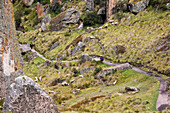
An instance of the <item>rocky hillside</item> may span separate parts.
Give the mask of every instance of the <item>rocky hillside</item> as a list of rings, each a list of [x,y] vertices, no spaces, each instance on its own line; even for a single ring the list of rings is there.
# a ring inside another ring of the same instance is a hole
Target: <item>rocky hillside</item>
[[[162,111],[169,112],[170,104],[169,102],[170,98],[170,75],[169,57],[170,39],[169,29],[170,11],[170,1],[166,0],[81,0],[34,0],[30,1],[24,0],[13,0],[17,34],[21,52],[24,62],[23,69],[25,74],[39,84],[54,101],[60,112],[131,112],[149,112]]]

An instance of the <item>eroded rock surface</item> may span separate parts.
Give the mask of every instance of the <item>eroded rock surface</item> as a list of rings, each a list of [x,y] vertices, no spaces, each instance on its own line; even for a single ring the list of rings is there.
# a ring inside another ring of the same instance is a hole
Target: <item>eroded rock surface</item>
[[[59,112],[56,106],[51,98],[42,90],[38,84],[34,83],[34,81],[30,78],[24,75],[22,67],[23,62],[19,46],[17,39],[15,35],[16,30],[15,32],[14,16],[12,10],[12,4],[10,0],[0,0],[0,52],[0,100],[4,100],[3,108],[3,112],[24,113],[57,113]],[[29,49],[24,50],[26,53],[26,51],[30,51],[30,47]]]
[[[51,26],[51,30],[53,31],[57,31],[62,29],[64,24],[74,24],[78,22],[80,18],[80,12],[74,9],[70,8],[65,11],[61,13],[54,18],[50,21]]]
[[[16,80],[10,85],[8,93],[5,99],[4,106],[4,112],[9,112],[18,113],[22,111],[22,112],[35,113],[46,113],[44,112],[51,113],[57,113],[58,111],[58,110],[52,99],[41,89],[39,85],[35,83],[32,79],[26,76],[20,76],[14,79]]]

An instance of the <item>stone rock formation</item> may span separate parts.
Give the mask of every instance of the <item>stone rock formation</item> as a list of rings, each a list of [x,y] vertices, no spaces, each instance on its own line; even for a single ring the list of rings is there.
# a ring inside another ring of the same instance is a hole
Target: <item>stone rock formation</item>
[[[60,42],[58,41],[56,42],[51,46],[50,51],[54,49],[55,48],[60,45]]]
[[[27,44],[24,44],[20,46],[20,50],[22,54],[25,54],[31,51],[31,47]]]
[[[38,2],[36,5],[36,9],[38,17],[39,18],[43,17],[45,15],[44,11],[44,7],[42,6],[43,5]]]
[[[148,5],[150,0],[140,0],[136,2],[137,1],[131,0],[130,3],[130,4],[129,8],[131,12],[135,13],[139,13],[139,12],[144,10]],[[131,1],[132,1],[132,2],[131,3]]]
[[[91,11],[95,10],[94,9],[94,0],[86,0],[86,8]]]
[[[18,112],[30,113],[34,112],[36,113],[43,112],[41,113],[46,112],[50,113],[50,112],[54,113],[58,113],[59,112],[56,106],[51,98],[42,90],[38,84],[34,83],[34,81],[30,78],[24,75],[22,67],[22,63],[23,61],[21,56],[21,52],[19,50],[19,45],[16,37],[15,36],[15,32],[14,16],[12,10],[12,4],[10,0],[0,0],[0,52],[0,100],[4,98],[3,108],[3,112],[9,112],[20,113]]]
[[[73,55],[80,50],[85,47],[85,44],[83,42],[79,42],[77,46],[72,50],[72,55]]]
[[[25,5],[27,6],[31,6],[34,1],[35,0],[22,0]]]
[[[81,57],[81,61],[84,62],[89,61],[93,61],[93,58],[91,57],[87,54],[83,54]]]
[[[77,23],[79,21],[80,17],[80,12],[74,9],[70,8],[65,11],[61,13],[54,18],[50,21],[51,26],[51,30],[53,31],[57,31],[62,29],[64,24],[71,24],[69,23],[73,24]]]
[[[80,18],[80,12],[74,9],[70,8],[66,11],[65,17],[63,19],[64,23],[69,24],[70,23],[74,24],[78,22]]]
[[[9,93],[7,95],[5,99],[4,106],[4,112],[9,112],[18,113],[22,111],[22,112],[37,113],[41,113],[45,112],[50,113],[56,113],[58,110],[52,99],[41,89],[39,85],[35,83],[32,79],[26,76],[20,76],[16,78],[15,78],[14,82],[11,84],[8,90]]]
[[[113,73],[115,70],[122,70],[127,69],[133,67],[128,63],[124,63],[126,64],[121,64],[114,67],[106,68],[108,69],[104,69],[97,75],[97,79],[98,77],[99,79],[104,77],[105,75]]]

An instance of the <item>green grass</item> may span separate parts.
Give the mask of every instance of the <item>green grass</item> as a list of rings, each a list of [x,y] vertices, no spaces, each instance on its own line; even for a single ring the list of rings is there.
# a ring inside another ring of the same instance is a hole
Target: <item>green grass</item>
[[[147,105],[149,111],[156,111],[156,102],[158,95],[159,82],[158,81],[156,78],[150,77],[147,75],[142,74],[132,70],[133,69],[129,69],[125,71],[122,71],[118,78],[118,82],[115,86],[101,87],[89,88],[87,91],[85,90],[80,94],[77,96],[78,98],[75,97],[70,100],[67,103],[66,101],[66,106],[69,106],[74,105],[83,100],[89,98],[99,95],[113,95],[117,92],[122,92],[126,86],[131,86],[138,87],[140,88],[140,92],[136,94],[130,95],[132,94],[123,94],[123,96],[119,96],[119,97],[114,99],[114,101],[118,101],[118,99],[122,101],[119,101],[123,103],[130,97],[131,98],[139,98],[143,100],[141,101],[149,101],[150,103],[151,104]],[[98,99],[100,100],[99,106],[103,106],[104,102],[110,105],[110,102],[105,102],[106,100],[102,100]],[[115,108],[118,111],[116,112],[121,111],[122,108],[117,109]],[[88,106],[84,105],[81,105],[83,106],[80,109]],[[91,110],[95,109],[95,107],[92,109]],[[116,74],[120,72],[115,73]],[[133,81],[136,80],[136,82]],[[89,104],[91,107],[90,103]],[[134,109],[133,106],[132,108]],[[91,103],[93,103],[92,101]],[[99,109],[98,111],[100,111]],[[107,110],[106,112],[108,112]],[[149,87],[146,87],[147,86]]]
[[[115,65],[108,65],[100,61],[94,61],[99,67],[103,67],[107,68],[108,67],[113,67]]]

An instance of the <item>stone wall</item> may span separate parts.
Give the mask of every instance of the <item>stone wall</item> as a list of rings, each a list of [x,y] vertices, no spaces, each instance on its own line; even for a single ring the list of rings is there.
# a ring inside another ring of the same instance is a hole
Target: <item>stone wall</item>
[[[12,10],[12,4],[10,0],[0,0],[0,100],[4,98],[3,108],[3,112],[10,112],[17,113],[21,112],[28,113],[36,113],[40,112],[45,113],[45,112],[50,113],[55,113],[59,112],[56,106],[53,101],[38,84],[34,83],[34,81],[30,78],[24,75],[22,67],[23,63],[23,62],[20,51],[19,50],[19,45],[17,40],[15,28],[14,17]]]

